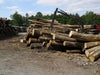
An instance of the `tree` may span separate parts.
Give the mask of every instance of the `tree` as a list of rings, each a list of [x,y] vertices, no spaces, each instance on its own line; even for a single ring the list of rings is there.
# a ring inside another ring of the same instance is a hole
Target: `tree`
[[[36,17],[42,18],[43,14],[41,12],[37,12],[36,16],[34,17],[38,18]]]
[[[17,13],[19,12],[15,12],[14,14],[10,16],[12,20],[12,24],[18,26],[22,26],[23,24],[23,17],[19,14]]]
[[[35,18],[33,15],[28,18],[29,19],[34,20]]]

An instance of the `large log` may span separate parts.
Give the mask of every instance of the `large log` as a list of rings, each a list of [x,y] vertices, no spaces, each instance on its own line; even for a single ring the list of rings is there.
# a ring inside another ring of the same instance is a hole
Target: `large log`
[[[99,58],[100,56],[100,49],[97,49],[94,53],[89,56],[89,60],[92,62],[93,62]]]
[[[95,51],[100,50],[100,46],[98,46],[85,50],[85,55],[88,57],[94,53]]]
[[[63,44],[52,40],[50,40],[46,47],[47,49],[52,50],[65,51],[66,51],[66,47],[63,46]]]
[[[58,35],[54,33],[51,33],[52,36],[53,34],[53,40],[57,40],[64,41],[75,41],[77,40],[69,37],[66,36],[68,35],[59,35],[58,33]]]
[[[76,31],[71,31],[69,35],[69,37],[73,38],[79,41],[100,41],[100,35],[87,34],[75,32]]]
[[[40,31],[37,29],[33,29],[32,32],[32,36],[38,38],[40,35]]]
[[[87,49],[100,45],[100,41],[95,41],[97,42],[88,42],[84,43],[84,49]]]
[[[39,43],[39,40],[35,38],[29,38],[29,40],[27,42],[27,46],[30,46],[31,43]]]
[[[65,41],[64,40],[63,45],[69,48],[73,48],[82,49],[83,47],[83,43],[77,42]]]
[[[40,36],[39,39],[41,42],[48,41],[52,39],[52,38],[44,36]]]

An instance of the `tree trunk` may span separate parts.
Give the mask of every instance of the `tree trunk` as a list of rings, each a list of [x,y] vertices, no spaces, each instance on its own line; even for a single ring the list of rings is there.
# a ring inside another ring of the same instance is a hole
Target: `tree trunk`
[[[75,32],[76,31],[71,31],[69,35],[69,37],[74,38],[79,41],[100,41],[100,35],[87,34]]]

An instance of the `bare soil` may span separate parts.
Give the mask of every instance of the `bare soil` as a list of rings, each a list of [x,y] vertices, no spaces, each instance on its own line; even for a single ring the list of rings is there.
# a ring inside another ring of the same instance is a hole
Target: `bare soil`
[[[20,39],[24,37],[22,36],[18,36],[4,40],[0,40],[0,75],[100,75],[100,59],[95,62],[89,62],[89,61],[85,56],[84,54],[79,54],[74,53],[76,54],[72,53],[74,54],[68,54],[65,52],[56,51],[48,50],[44,48],[38,49],[31,49],[24,44],[19,42]]]

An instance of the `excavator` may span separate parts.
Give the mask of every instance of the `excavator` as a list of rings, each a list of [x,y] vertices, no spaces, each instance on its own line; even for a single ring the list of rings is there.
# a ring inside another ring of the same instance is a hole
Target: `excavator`
[[[50,27],[50,29],[53,30],[53,26],[55,18],[57,13],[59,13],[68,17],[72,18],[73,19],[79,24],[80,30],[79,32],[83,33],[85,31],[84,28],[84,24],[83,26],[84,23],[82,19],[74,18],[76,17],[71,16],[64,11],[58,8],[56,8],[55,12],[54,10],[54,14]],[[97,25],[92,25],[94,30],[95,31],[91,31],[87,33],[94,34],[98,34],[100,31],[100,25],[99,25],[95,24]]]

